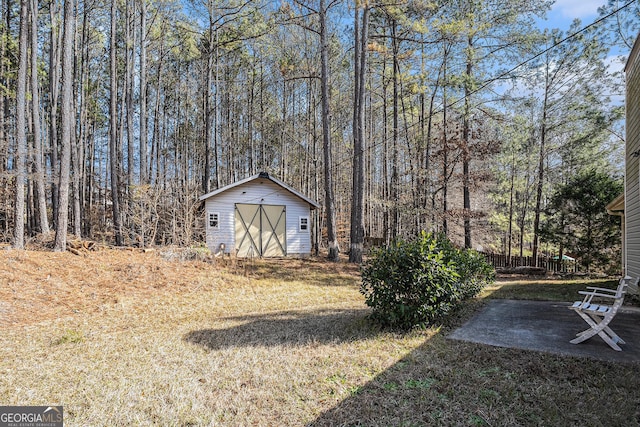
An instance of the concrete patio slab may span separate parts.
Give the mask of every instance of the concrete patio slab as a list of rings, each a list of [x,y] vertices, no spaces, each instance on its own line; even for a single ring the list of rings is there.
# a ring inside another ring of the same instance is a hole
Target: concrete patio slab
[[[640,309],[623,307],[609,325],[627,343],[621,346],[623,351],[616,351],[609,347],[600,337],[596,336],[580,344],[573,344],[569,342],[576,334],[589,327],[573,310],[568,309],[571,303],[512,300],[489,300],[486,306],[477,314],[461,327],[455,331],[447,338],[496,346],[538,351],[580,357],[587,357],[605,361],[626,362],[640,362]]]

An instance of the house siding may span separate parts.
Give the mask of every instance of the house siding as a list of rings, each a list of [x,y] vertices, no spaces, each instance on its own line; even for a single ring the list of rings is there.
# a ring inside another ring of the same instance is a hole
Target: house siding
[[[626,232],[625,247],[625,256],[626,274],[633,277],[640,277],[640,181],[639,164],[640,158],[637,153],[640,148],[640,64],[638,54],[638,43],[636,39],[636,45],[632,51],[625,68],[626,78],[626,143],[625,166],[625,228]]]
[[[271,205],[286,206],[286,243],[287,255],[293,256],[311,254],[311,238],[309,229],[301,233],[298,228],[299,216],[310,217],[310,208],[309,204],[282,187],[266,178],[259,178],[246,183],[242,184],[205,199],[205,215],[211,212],[219,212],[219,227],[215,229],[209,228],[207,223],[206,238],[206,243],[211,252],[218,253],[221,242],[225,244],[225,253],[235,254],[235,204]]]

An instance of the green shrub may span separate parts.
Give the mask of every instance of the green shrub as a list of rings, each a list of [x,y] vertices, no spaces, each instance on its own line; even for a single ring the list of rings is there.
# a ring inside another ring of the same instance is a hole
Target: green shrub
[[[379,249],[363,264],[361,292],[365,297],[366,304],[373,309],[372,318],[382,324],[390,327],[407,329],[417,325],[433,324],[458,307],[461,302],[478,294],[484,286],[495,279],[495,272],[477,252],[469,250],[459,250],[444,236],[437,237],[423,232],[417,239],[410,241],[400,241],[388,247]]]

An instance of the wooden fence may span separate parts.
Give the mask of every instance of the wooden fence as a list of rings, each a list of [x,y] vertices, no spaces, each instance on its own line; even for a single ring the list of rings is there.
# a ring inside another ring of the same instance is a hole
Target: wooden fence
[[[539,257],[536,264],[533,261],[533,257],[529,256],[515,256],[507,257],[507,255],[490,253],[482,253],[487,261],[496,268],[534,267],[539,267],[551,272],[565,272],[572,273],[579,272],[579,268],[575,260],[565,260],[563,261],[544,256]]]

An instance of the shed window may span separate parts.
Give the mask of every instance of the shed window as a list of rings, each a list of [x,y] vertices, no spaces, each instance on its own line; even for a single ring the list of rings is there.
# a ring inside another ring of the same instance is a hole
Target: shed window
[[[308,226],[309,218],[305,216],[303,217],[299,217],[299,231],[302,232],[307,232],[308,230]]]
[[[218,229],[219,227],[219,213],[215,212],[209,212],[208,215],[208,226],[209,228]]]

